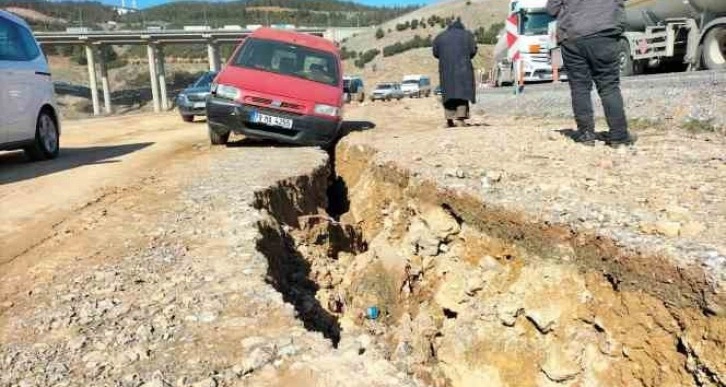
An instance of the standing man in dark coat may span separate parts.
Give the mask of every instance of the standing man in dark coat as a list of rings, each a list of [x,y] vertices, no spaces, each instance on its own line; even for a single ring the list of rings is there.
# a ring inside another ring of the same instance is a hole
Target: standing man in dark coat
[[[596,138],[591,92],[593,80],[601,98],[609,130],[605,137],[606,143],[614,147],[633,143],[634,139],[628,132],[627,124],[620,87],[620,67],[619,52],[620,38],[624,30],[624,0],[548,0],[547,9],[549,13],[557,18],[557,35],[570,86],[573,111],[578,130],[574,137],[574,141],[588,145],[594,145]]]
[[[477,53],[476,41],[472,33],[466,30],[460,20],[457,19],[443,32],[437,36],[433,42],[433,54],[439,61],[440,84],[442,88],[443,103],[448,127],[465,126],[465,120],[469,118],[469,102],[475,103],[475,81],[473,67],[471,60]]]

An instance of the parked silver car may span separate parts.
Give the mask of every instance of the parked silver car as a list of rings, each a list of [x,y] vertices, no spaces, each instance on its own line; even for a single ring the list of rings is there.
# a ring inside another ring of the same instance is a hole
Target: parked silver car
[[[399,83],[393,82],[385,82],[383,83],[379,83],[371,94],[370,98],[372,102],[378,100],[389,101],[394,99],[401,100],[404,96],[403,92]]]

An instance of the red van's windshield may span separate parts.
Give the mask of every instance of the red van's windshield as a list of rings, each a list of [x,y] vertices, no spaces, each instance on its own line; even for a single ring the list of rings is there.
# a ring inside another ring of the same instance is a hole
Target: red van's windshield
[[[246,40],[232,64],[236,66],[293,76],[334,86],[338,86],[339,72],[336,59],[332,54],[298,45],[276,41],[250,38]]]

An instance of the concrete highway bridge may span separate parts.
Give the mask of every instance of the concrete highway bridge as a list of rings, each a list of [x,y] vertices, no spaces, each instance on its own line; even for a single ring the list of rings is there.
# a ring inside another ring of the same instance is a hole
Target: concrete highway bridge
[[[166,88],[164,46],[172,44],[206,44],[210,70],[217,71],[221,68],[219,46],[223,43],[237,43],[254,31],[243,29],[201,29],[197,30],[152,30],[130,31],[92,31],[70,32],[36,32],[35,36],[41,44],[52,45],[85,45],[93,111],[94,115],[101,115],[100,97],[98,92],[96,63],[99,64],[104,113],[109,114],[113,113],[107,67],[102,56],[97,56],[94,48],[105,45],[147,45],[147,50],[154,111],[168,110],[170,106]],[[300,28],[293,31],[321,36],[337,42],[367,28]]]

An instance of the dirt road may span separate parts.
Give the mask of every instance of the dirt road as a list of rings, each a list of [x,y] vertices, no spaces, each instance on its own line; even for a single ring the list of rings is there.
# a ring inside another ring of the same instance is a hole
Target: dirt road
[[[52,234],[54,229],[80,209],[117,190],[137,183],[141,178],[151,176],[178,162],[187,160],[195,144],[204,145],[206,127],[202,124],[190,125],[183,122],[174,114],[158,116],[152,115],[65,121],[62,135],[62,155],[56,160],[40,163],[28,163],[22,152],[0,152],[0,200],[3,220],[0,224],[0,239],[4,242],[0,253],[0,264],[6,263]]]

